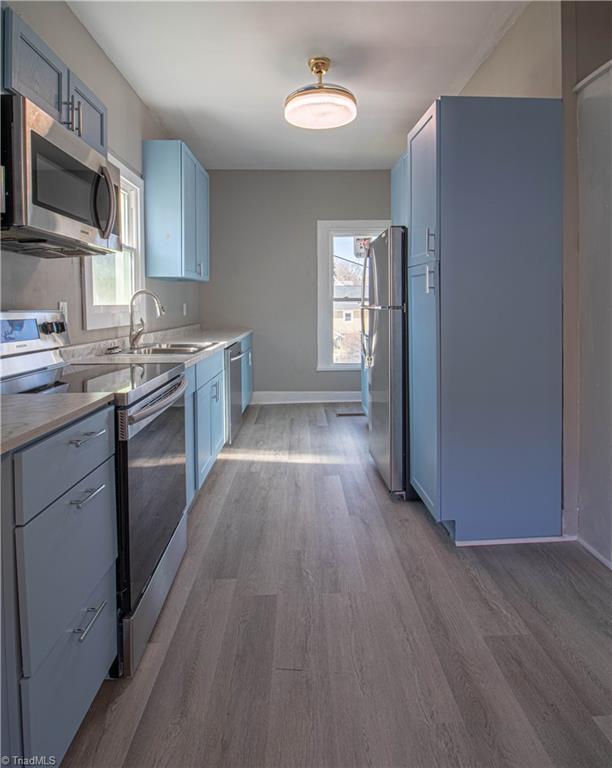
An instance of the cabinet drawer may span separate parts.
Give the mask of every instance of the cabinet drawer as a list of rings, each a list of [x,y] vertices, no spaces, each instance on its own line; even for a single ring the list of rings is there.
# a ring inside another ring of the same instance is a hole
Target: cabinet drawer
[[[25,677],[31,676],[40,665],[65,629],[67,623],[105,573],[114,566],[117,554],[114,461],[111,457],[26,526],[15,529],[18,589],[19,593],[23,673]]]
[[[44,662],[33,677],[21,679],[21,699],[25,756],[40,755],[54,755],[59,764],[116,656],[117,650],[117,637],[115,571],[114,565],[65,625],[63,632]]]
[[[14,457],[15,477],[15,523],[22,526],[114,453],[114,407],[109,407],[63,429],[16,453]]]
[[[217,375],[223,370],[224,364],[224,354],[223,350],[219,350],[219,351],[207,358],[196,364],[196,384],[197,390],[208,381]]]

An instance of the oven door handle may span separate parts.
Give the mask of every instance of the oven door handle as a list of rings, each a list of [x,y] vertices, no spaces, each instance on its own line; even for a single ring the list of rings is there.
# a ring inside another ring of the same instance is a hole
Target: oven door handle
[[[103,239],[108,239],[112,233],[115,223],[117,212],[117,204],[114,185],[110,172],[107,166],[101,166],[101,173],[106,183],[109,197],[109,216],[106,226],[103,230],[101,235]]]
[[[128,424],[135,424],[144,420],[168,408],[175,402],[182,397],[188,386],[187,378],[181,376],[181,382],[176,388],[172,389],[168,396],[161,399],[152,405],[144,408],[132,415],[128,415]]]

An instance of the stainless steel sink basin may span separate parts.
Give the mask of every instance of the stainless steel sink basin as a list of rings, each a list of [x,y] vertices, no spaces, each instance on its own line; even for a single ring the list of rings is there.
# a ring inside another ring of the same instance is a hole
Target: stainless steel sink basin
[[[171,343],[165,343],[146,345],[130,350],[130,354],[146,355],[161,354],[182,354],[189,355],[194,354],[214,346],[216,346],[216,342],[210,342],[203,344]]]

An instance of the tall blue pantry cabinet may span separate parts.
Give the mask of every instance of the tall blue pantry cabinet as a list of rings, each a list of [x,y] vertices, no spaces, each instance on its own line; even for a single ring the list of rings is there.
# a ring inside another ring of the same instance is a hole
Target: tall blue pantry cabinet
[[[409,230],[408,302],[409,306],[409,375],[411,482],[434,518],[444,523],[457,542],[552,537],[561,535],[562,326],[562,109],[560,100],[499,98],[445,97],[438,99],[407,136],[405,208]]]

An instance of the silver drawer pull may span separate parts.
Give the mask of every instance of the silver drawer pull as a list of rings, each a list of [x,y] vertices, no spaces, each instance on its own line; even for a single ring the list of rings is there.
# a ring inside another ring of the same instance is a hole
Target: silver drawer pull
[[[72,439],[68,442],[72,445],[78,448],[92,440],[96,438],[101,437],[106,434],[107,430],[103,429],[97,432],[88,432],[84,433],[84,437],[79,439]]]
[[[74,506],[78,509],[80,509],[92,500],[106,488],[106,484],[102,484],[101,486],[95,489],[87,489],[86,492],[88,494],[84,499],[78,500],[73,500],[69,503]]]
[[[80,633],[78,640],[78,642],[83,642],[106,606],[107,604],[107,600],[103,600],[101,604],[96,608],[88,608],[87,611],[89,613],[93,612],[94,614],[88,624],[83,628],[78,628],[72,629],[73,633]]]

